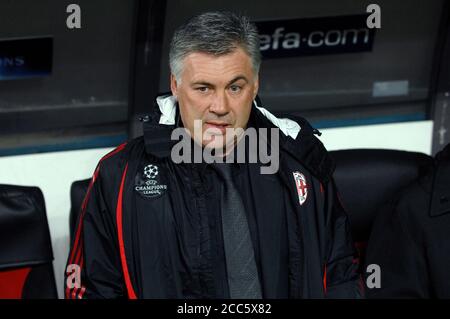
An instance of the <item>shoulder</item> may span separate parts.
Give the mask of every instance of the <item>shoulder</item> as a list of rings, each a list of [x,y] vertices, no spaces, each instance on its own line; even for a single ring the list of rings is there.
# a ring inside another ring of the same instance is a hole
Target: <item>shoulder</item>
[[[327,183],[332,177],[335,167],[334,161],[321,141],[315,135],[322,135],[317,129],[313,128],[307,120],[298,116],[288,116],[290,120],[295,121],[300,126],[300,130],[295,139],[289,136],[284,136],[282,143],[283,149],[287,152],[296,160],[304,166],[317,178],[322,182]]]
[[[144,150],[144,143],[142,137],[139,137],[123,143],[118,146],[111,151],[106,154],[99,160],[96,171],[98,170],[97,174],[105,178],[106,177],[110,178],[121,175],[126,166],[131,162],[138,160],[140,160],[141,155]]]
[[[431,192],[434,173],[431,167],[429,171],[408,185],[395,195],[382,206],[379,212],[380,216],[379,218],[389,224],[398,225],[402,228],[404,232],[418,236],[422,233],[424,226],[429,223],[430,204],[432,192]]]
[[[313,128],[309,122],[302,117],[289,115],[285,118],[278,118],[266,109],[257,105],[261,103],[258,99],[255,103],[255,113],[252,109],[251,118],[253,123],[257,128],[262,127],[278,127],[282,133],[279,135],[280,141],[280,151],[284,156],[287,161],[299,163],[307,169],[314,176],[322,182],[326,183],[331,180],[335,165],[328,152],[321,141],[315,136],[321,134],[317,129]]]

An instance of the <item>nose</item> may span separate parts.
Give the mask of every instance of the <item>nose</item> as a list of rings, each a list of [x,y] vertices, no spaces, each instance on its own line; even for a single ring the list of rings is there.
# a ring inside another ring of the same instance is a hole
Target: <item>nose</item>
[[[229,106],[227,97],[225,93],[223,92],[219,92],[215,93],[211,102],[210,108],[210,112],[214,113],[220,116],[221,115],[226,115],[229,111]]]

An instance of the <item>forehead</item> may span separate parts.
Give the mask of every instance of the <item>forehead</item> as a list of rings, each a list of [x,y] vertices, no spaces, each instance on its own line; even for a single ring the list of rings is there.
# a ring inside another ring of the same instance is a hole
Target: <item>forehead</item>
[[[198,81],[217,80],[225,80],[230,79],[238,75],[242,75],[248,78],[252,77],[253,73],[252,65],[250,56],[242,49],[238,48],[230,53],[218,56],[211,54],[200,52],[194,52],[189,54],[184,58],[183,65],[183,71],[182,78],[192,82]]]

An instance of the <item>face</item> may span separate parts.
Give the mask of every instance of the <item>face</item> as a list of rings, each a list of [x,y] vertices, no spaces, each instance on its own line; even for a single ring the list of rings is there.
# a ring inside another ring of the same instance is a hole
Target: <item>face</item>
[[[258,77],[254,73],[252,66],[251,59],[242,48],[238,48],[231,53],[219,56],[198,52],[192,53],[185,57],[183,63],[183,69],[179,84],[174,75],[171,75],[171,86],[172,94],[177,97],[181,116],[184,126],[197,143],[207,147],[220,148],[235,141],[230,141],[232,136],[227,129],[246,128],[253,101],[257,94],[258,88]],[[201,135],[194,133],[194,126],[196,122],[196,133],[201,130]]]

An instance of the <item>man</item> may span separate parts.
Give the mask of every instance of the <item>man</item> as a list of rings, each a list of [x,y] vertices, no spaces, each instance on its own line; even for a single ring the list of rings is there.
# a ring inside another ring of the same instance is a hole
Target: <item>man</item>
[[[450,298],[450,282],[449,278],[450,260],[450,237],[449,233],[450,227],[450,145],[448,145],[436,155],[434,163],[425,174],[405,189],[400,195],[389,202],[376,220],[369,241],[366,258],[368,264],[377,264],[380,268],[380,287],[367,290],[367,296],[371,298]]]
[[[324,147],[314,135],[314,131],[305,120],[279,119],[257,104],[260,57],[257,29],[246,17],[224,12],[209,12],[193,18],[174,33],[170,50],[171,84],[172,95],[158,97],[155,111],[144,124],[144,136],[120,146],[103,158],[96,168],[82,210],[66,271],[66,298],[291,298],[353,298],[359,296],[359,279],[346,216],[337,199],[332,177],[333,165]],[[257,133],[258,146],[257,161],[249,161],[255,153],[255,148],[245,142],[250,129]],[[170,139],[186,131],[191,146],[180,151],[179,142]],[[261,149],[269,149],[275,171],[263,173],[268,163]],[[244,144],[244,162],[227,160]],[[197,154],[210,154],[215,161],[195,161]]]

